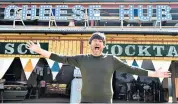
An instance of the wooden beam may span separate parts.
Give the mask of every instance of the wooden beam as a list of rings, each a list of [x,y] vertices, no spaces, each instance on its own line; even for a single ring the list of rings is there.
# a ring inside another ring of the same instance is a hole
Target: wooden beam
[[[172,81],[173,95],[173,103],[177,103],[176,92],[176,82],[175,84],[176,74],[177,74],[176,71],[178,67],[178,61],[175,61],[174,69],[172,71]]]
[[[176,76],[176,72],[175,69],[176,71],[176,66],[178,66],[178,63],[176,62],[172,62],[171,67],[171,69],[172,77],[168,79],[168,83],[169,95],[169,102],[176,103],[177,103],[176,94],[175,81]]]

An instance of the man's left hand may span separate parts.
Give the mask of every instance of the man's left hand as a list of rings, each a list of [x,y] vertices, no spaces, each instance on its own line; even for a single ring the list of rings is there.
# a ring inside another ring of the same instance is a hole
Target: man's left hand
[[[156,77],[163,78],[170,78],[171,77],[171,73],[168,71],[156,71]]]
[[[168,71],[163,71],[157,70],[159,71],[150,71],[148,72],[148,76],[153,77],[166,78],[170,78],[171,77],[171,73]]]

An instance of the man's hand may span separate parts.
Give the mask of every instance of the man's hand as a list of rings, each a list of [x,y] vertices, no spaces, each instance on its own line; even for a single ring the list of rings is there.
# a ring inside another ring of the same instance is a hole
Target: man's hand
[[[52,53],[45,50],[41,49],[39,42],[38,41],[36,45],[34,42],[30,41],[28,43],[27,41],[26,48],[29,48],[27,49],[31,50],[39,54],[40,54],[45,57],[49,58],[51,54]]]
[[[168,71],[160,72],[162,71],[156,71],[156,76],[162,78],[167,78],[171,77],[171,73]]]
[[[26,48],[31,50],[37,53],[40,53],[41,48],[39,43],[38,41],[36,45],[34,42],[30,41],[28,43],[27,41]]]
[[[159,71],[148,71],[148,76],[153,77],[166,78],[170,78],[171,77],[171,73],[168,71],[163,71],[157,70]]]

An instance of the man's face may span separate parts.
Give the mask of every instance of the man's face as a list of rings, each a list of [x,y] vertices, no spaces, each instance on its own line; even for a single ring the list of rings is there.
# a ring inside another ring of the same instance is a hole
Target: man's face
[[[91,46],[91,51],[93,56],[100,56],[101,55],[104,48],[105,47],[103,41],[98,39],[94,39],[91,41],[90,48]]]

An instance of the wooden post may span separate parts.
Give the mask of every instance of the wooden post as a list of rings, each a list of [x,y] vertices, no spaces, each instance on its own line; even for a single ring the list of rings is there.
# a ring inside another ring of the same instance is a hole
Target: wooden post
[[[83,54],[83,46],[84,48],[83,43],[84,43],[82,39],[80,42],[80,54]]]
[[[173,103],[177,103],[176,92],[176,86],[175,82],[176,74],[176,70],[178,66],[178,62],[176,61],[175,60],[174,66],[172,72],[172,81],[171,79],[172,83],[172,87],[173,91],[172,89],[173,93],[173,100],[172,98]]]
[[[169,102],[176,103],[177,102],[176,95],[175,82],[176,72],[175,74],[176,66],[176,62],[172,62],[171,66],[171,70],[172,76],[171,78],[168,78],[168,87],[169,91],[168,89],[169,93]]]

